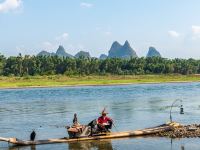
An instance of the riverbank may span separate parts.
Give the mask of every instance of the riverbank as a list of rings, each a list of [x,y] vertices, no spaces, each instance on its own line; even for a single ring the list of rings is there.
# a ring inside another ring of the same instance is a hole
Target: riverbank
[[[182,82],[199,82],[200,80],[200,75],[131,75],[133,76],[129,75],[123,76],[125,75],[120,75],[112,76],[114,75],[100,76],[73,76],[73,77],[58,75],[55,75],[51,76],[37,76],[17,77],[0,77],[0,88],[18,88],[39,87],[51,87],[70,86],[74,86],[105,85],[111,85],[132,84],[149,83],[153,83]]]

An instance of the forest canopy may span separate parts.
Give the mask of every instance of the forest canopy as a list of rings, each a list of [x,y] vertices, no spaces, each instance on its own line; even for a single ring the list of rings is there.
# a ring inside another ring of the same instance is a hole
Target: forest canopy
[[[190,74],[200,74],[200,60],[196,60],[191,58],[189,59],[180,59],[178,58],[174,59],[170,59],[158,57],[136,58],[125,59],[115,58],[108,58],[103,60],[96,58],[85,58],[83,57],[79,58],[75,58],[52,56],[31,56],[27,55],[23,56],[20,54],[17,56],[11,56],[7,58],[0,54],[0,76],[24,76],[31,75],[29,76],[42,75],[52,75],[56,74],[73,75],[104,75],[108,74],[121,75],[133,75],[156,74],[181,74],[185,75]]]

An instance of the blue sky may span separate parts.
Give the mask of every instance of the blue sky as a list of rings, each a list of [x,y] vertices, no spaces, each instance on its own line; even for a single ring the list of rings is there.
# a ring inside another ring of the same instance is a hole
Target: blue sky
[[[139,56],[145,56],[149,46],[153,46],[157,48],[164,57],[173,58],[177,57],[186,58],[200,58],[200,0],[113,0],[0,0],[0,52],[7,56],[16,55],[21,52],[23,54],[36,54],[44,49],[50,52],[55,51],[59,45],[63,45],[68,53],[74,54],[81,50],[89,51],[92,56],[98,56],[103,53],[107,54],[113,41],[119,41],[122,45],[127,39]]]

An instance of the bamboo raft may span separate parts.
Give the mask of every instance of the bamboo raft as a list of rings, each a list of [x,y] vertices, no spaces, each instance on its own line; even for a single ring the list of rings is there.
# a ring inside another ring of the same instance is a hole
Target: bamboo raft
[[[42,140],[30,141],[22,140],[15,138],[6,138],[0,137],[0,141],[7,142],[12,144],[21,146],[36,145],[46,144],[63,143],[71,142],[82,141],[99,140],[106,139],[123,138],[139,136],[143,136],[152,135],[161,132],[166,131],[170,131],[174,127],[182,126],[178,123],[167,123],[169,124],[164,124],[156,127],[143,129],[144,130],[137,130],[121,132],[117,132],[107,133],[103,135],[93,136],[89,137],[73,138],[64,138],[52,139]]]

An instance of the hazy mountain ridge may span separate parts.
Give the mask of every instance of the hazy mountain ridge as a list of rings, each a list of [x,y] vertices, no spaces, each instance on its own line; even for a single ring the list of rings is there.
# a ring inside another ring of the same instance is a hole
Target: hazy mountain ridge
[[[66,52],[63,46],[60,45],[56,52],[56,55],[60,57],[68,57],[72,58],[73,56],[70,54],[66,53]]]
[[[155,50],[157,49],[153,47],[149,47],[149,50],[146,57],[162,57],[159,51],[157,50]]]
[[[83,51],[79,51],[75,56],[77,58],[91,58],[90,53],[88,52]]]
[[[41,52],[36,55],[38,56],[55,56],[57,54],[55,53],[51,53],[44,50],[42,51]]]
[[[126,59],[139,57],[138,56],[136,52],[131,46],[127,40],[126,40],[124,44],[125,45],[121,45],[118,41],[113,42],[109,51],[108,50],[108,55],[104,54],[101,54],[99,58],[99,59],[114,58],[122,58]],[[37,56],[57,56],[61,57],[78,58],[83,58],[81,57],[87,58],[91,58],[91,56],[89,52],[84,51],[80,51],[76,54],[74,56],[66,52],[63,46],[61,45],[60,45],[57,50],[56,53],[52,52],[52,53],[45,51],[44,50],[37,54]],[[159,51],[154,47],[150,46],[147,54],[146,57],[161,57],[161,55]]]
[[[101,54],[99,58],[99,59],[103,59],[102,60],[107,58],[109,57],[105,54]]]
[[[128,41],[125,41],[124,45],[119,44],[116,40],[112,45],[108,53],[109,53],[108,56],[110,58],[125,58],[138,57],[135,51],[130,45]]]

